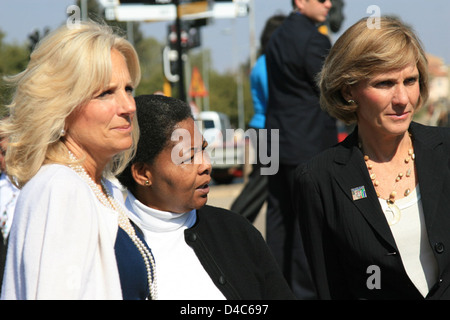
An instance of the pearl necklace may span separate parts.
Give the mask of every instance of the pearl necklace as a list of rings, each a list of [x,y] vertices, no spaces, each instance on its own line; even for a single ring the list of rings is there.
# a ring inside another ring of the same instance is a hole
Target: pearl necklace
[[[135,230],[121,205],[116,200],[109,192],[102,179],[101,183],[103,191],[97,185],[82,166],[70,164],[69,167],[75,171],[89,186],[93,191],[97,198],[104,206],[117,212],[118,212],[118,225],[126,232],[133,242],[143,258],[147,273],[149,291],[152,299],[157,300],[156,266],[154,258],[152,253],[136,234]],[[71,161],[76,162],[77,160],[73,153],[69,151],[69,154]]]

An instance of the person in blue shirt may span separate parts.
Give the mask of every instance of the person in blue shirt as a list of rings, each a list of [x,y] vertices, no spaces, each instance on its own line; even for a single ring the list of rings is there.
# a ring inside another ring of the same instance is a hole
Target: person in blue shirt
[[[263,129],[265,125],[265,115],[268,97],[268,85],[267,78],[266,59],[264,54],[260,55],[251,71],[250,78],[251,92],[253,104],[254,111],[254,115],[249,123],[249,127],[257,129]]]

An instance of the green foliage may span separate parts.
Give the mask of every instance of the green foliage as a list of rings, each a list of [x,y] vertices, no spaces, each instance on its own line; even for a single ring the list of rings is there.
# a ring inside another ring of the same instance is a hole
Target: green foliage
[[[5,106],[10,103],[12,96],[13,91],[4,79],[4,76],[12,75],[16,74],[25,69],[28,61],[29,53],[27,47],[24,45],[10,44],[6,44],[3,40],[5,35],[0,29],[0,118],[7,114],[7,110]]]
[[[228,72],[221,74],[216,71],[210,65],[207,79],[203,79],[209,90],[209,110],[220,112],[227,114],[233,127],[237,128],[239,124],[238,97],[238,88],[237,73]],[[249,73],[249,65],[241,65],[239,70],[242,81],[242,87],[244,111],[244,125],[247,126],[253,114],[253,107],[250,90]],[[204,50],[196,54],[189,54],[190,68],[197,67],[203,76],[203,68],[205,64],[203,61],[205,55],[206,61],[210,61],[210,54],[209,50]]]
[[[230,117],[230,121],[234,124],[236,124],[238,119],[237,92],[237,86],[235,77],[231,74],[227,74],[221,75],[214,71],[210,72],[210,110],[226,113]]]
[[[143,40],[134,45],[138,53],[140,62],[142,77],[141,82],[136,89],[136,95],[149,94],[163,90],[164,79],[162,65],[162,53],[163,45],[153,38],[144,38]]]
[[[233,126],[237,128],[239,123],[238,98],[238,87],[236,77],[236,75],[231,73],[222,74],[212,71],[210,74],[210,110],[222,112],[228,115]],[[242,79],[243,104],[244,108],[244,124],[247,126],[253,114],[253,107],[250,92],[248,74],[243,72],[244,68],[241,67]]]

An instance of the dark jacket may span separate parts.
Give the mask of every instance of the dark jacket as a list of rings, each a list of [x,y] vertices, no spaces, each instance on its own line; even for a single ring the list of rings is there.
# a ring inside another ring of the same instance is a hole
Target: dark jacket
[[[266,61],[268,74],[269,96],[267,109],[266,126],[268,130],[279,129],[279,141],[280,163],[294,165],[305,162],[313,156],[337,143],[337,137],[336,120],[332,118],[320,108],[319,99],[319,92],[316,82],[316,76],[320,72],[325,58],[331,46],[329,38],[319,32],[314,22],[305,16],[298,13],[292,13],[272,35],[266,51]],[[269,133],[268,137],[270,141],[272,135]]]
[[[7,240],[6,242],[1,234],[0,236],[0,294],[1,292],[2,284],[3,280],[3,276],[4,272],[6,259],[7,247]]]
[[[239,215],[224,209],[209,206],[205,206],[197,211],[197,222],[192,228],[185,230],[185,241],[195,252],[201,263],[215,284],[228,300],[261,300],[293,299],[293,296],[284,278],[259,231],[247,220]]]
[[[322,153],[307,164],[298,168],[295,179],[297,198],[294,204],[299,215],[300,225],[306,251],[308,256],[319,297],[323,299],[422,299],[422,296],[410,280],[403,266],[401,258],[392,233],[383,213],[360,150],[356,129],[344,142]],[[450,200],[450,128],[426,127],[413,122],[410,127],[416,156],[415,160],[428,239],[438,264],[439,276],[434,287],[429,291],[427,299],[450,299]],[[367,269],[371,266],[378,266],[382,288],[368,288],[367,282],[372,273]],[[367,197],[353,201],[351,188],[365,187]]]

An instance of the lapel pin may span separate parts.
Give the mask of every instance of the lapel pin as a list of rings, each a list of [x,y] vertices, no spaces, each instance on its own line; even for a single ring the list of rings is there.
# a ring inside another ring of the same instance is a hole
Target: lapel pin
[[[360,187],[353,188],[351,189],[352,197],[354,201],[365,198],[367,198],[367,196],[366,191],[364,186],[360,186]]]

